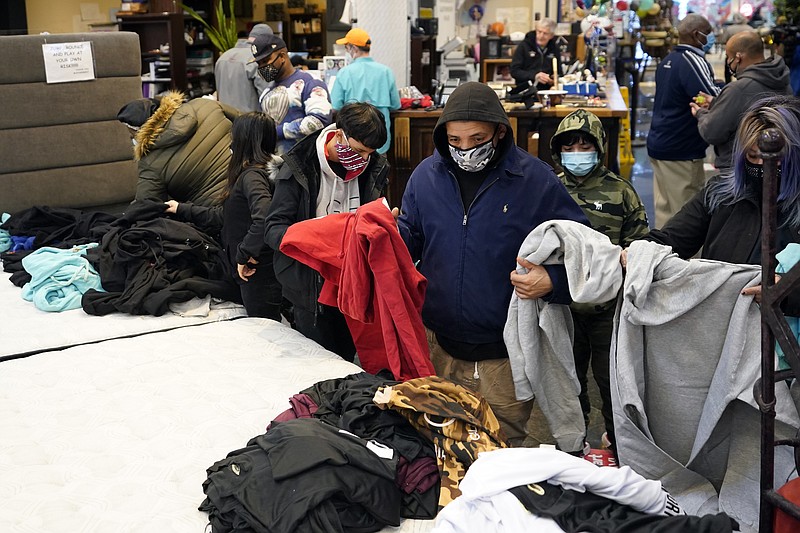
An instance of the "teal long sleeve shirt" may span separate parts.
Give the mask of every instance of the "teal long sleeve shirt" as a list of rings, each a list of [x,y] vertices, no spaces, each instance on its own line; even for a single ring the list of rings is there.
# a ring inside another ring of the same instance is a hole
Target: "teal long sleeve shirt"
[[[387,152],[391,143],[391,124],[389,112],[400,108],[400,101],[393,71],[388,67],[375,61],[370,57],[359,57],[339,72],[330,93],[333,108],[337,110],[349,103],[358,102],[370,103],[380,110],[384,116],[387,128],[387,142],[376,151],[382,155]]]

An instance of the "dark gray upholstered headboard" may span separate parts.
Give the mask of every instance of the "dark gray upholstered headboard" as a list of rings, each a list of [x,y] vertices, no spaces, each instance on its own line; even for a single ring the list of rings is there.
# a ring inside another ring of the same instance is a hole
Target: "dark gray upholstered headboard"
[[[132,159],[131,142],[125,127],[115,119],[118,110],[126,103],[141,96],[141,60],[138,35],[130,32],[100,32],[96,33],[16,36],[0,37],[0,212],[12,213],[36,205],[81,208],[101,208],[121,205],[133,199],[137,174],[136,165]],[[42,43],[92,41],[96,80],[46,84]]]

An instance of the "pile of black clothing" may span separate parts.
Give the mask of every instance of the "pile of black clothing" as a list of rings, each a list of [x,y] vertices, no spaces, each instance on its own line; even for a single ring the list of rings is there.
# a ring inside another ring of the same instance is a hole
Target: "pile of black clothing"
[[[39,206],[14,214],[2,226],[10,235],[33,236],[33,249],[49,246],[63,248],[97,241],[100,245],[87,251],[87,259],[98,272],[104,292],[90,290],[83,295],[82,306],[87,314],[102,315],[117,312],[160,316],[169,309],[169,305],[208,295],[225,300],[240,301],[240,293],[231,276],[218,241],[190,224],[166,217],[164,203],[151,201],[132,203],[121,217],[103,213]],[[12,272],[12,283],[20,287],[31,280],[22,267],[21,260],[28,252],[5,253],[1,256],[5,272]]]
[[[292,397],[291,408],[277,417],[268,427],[266,433],[250,440],[245,448],[234,451],[207,470],[208,478],[202,486],[207,497],[199,509],[208,513],[213,533],[236,531],[274,532],[303,531],[324,533],[350,531],[366,532],[377,531],[388,525],[399,526],[401,518],[430,519],[436,517],[439,494],[439,472],[432,443],[423,437],[397,412],[381,409],[371,400],[379,387],[396,384],[391,376],[359,373],[344,378],[322,381]]]

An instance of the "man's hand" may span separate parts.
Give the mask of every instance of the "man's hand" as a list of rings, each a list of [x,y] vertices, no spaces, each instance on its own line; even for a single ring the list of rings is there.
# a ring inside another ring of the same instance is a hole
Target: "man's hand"
[[[549,75],[544,72],[540,72],[535,75],[535,80],[537,83],[553,85],[553,78]]]
[[[539,298],[546,295],[552,291],[553,287],[552,282],[547,271],[543,266],[534,264],[518,256],[517,263],[529,271],[525,274],[520,274],[515,271],[511,271],[510,278],[511,282],[515,289],[517,296],[522,299],[530,299]]]
[[[244,281],[249,281],[249,277],[253,275],[256,271],[255,267],[250,265],[257,265],[258,261],[252,257],[248,259],[247,264],[237,264],[237,271],[240,278]]]
[[[391,213],[396,222],[400,215],[400,209],[396,207],[395,207],[391,209]]]
[[[177,213],[178,204],[179,204],[177,201],[173,200],[168,200],[165,204],[166,206],[165,211],[166,213],[175,214]]]
[[[627,267],[627,262],[628,250],[626,249],[622,249],[620,253],[620,264],[624,271]]]
[[[704,92],[700,91],[697,96],[693,98],[694,103],[698,105],[699,107],[708,108],[711,104],[715,97]]]

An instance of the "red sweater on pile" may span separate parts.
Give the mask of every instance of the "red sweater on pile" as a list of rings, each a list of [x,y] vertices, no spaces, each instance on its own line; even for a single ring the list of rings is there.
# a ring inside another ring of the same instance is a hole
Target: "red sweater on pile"
[[[286,232],[280,246],[281,252],[318,271],[325,280],[319,299],[320,303],[338,307],[346,318],[363,370],[374,374],[384,368],[390,369],[396,379],[403,381],[434,374],[421,314],[427,280],[416,270],[409,253],[397,229],[395,221],[382,198],[362,206],[354,213],[336,214],[295,223]]]

